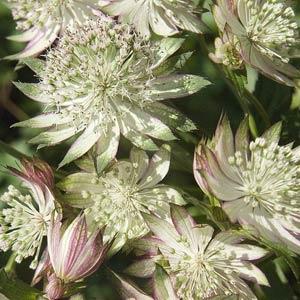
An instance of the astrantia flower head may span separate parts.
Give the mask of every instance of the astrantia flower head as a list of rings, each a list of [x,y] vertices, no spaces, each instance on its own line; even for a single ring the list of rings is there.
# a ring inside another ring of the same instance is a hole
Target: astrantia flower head
[[[150,160],[144,151],[135,149],[131,150],[130,160],[121,160],[116,163],[99,177],[93,169],[88,170],[68,176],[59,186],[68,193],[65,197],[65,202],[75,207],[86,208],[85,213],[88,220],[93,220],[100,228],[106,226],[104,235],[110,239],[117,235],[117,240],[121,246],[128,240],[139,238],[149,232],[148,228],[142,217],[141,212],[152,212],[165,219],[169,217],[169,202],[181,204],[184,202],[180,194],[174,189],[168,186],[162,184],[158,184],[166,175],[168,171],[170,162],[170,154],[169,149],[165,146],[160,149]]]
[[[277,123],[260,137],[250,142],[248,136],[248,123],[245,119],[240,126],[234,139],[227,117],[223,118],[218,126],[215,136],[209,144],[200,143],[195,153],[194,170],[195,178],[203,191],[216,197],[224,202],[223,207],[233,222],[237,221],[243,225],[253,228],[265,239],[286,245],[290,250],[300,253],[300,240],[296,238],[300,231],[300,148],[292,149],[292,144],[278,146],[281,126]]]
[[[289,64],[289,51],[299,43],[299,31],[292,8],[287,6],[284,1],[274,0],[217,0],[217,4],[214,8],[214,17],[221,33],[221,40],[216,44],[217,50],[217,54],[212,56],[215,62],[225,63],[217,55],[221,48],[236,48],[236,52],[227,52],[225,62],[229,60],[242,60],[247,64],[257,69],[265,75],[274,79],[281,83],[293,86],[293,79],[300,76],[300,74],[296,68]]]
[[[197,225],[184,208],[172,204],[171,211],[172,220],[173,224],[151,215],[144,216],[151,231],[155,234],[155,238],[152,238],[152,243],[156,244],[162,255],[157,257],[151,253],[152,259],[159,261],[170,277],[179,299],[188,300],[197,300],[210,299],[215,296],[224,295],[238,295],[241,300],[257,299],[243,279],[251,280],[260,284],[268,285],[268,281],[262,272],[249,261],[256,260],[262,257],[266,254],[265,250],[256,246],[245,244],[241,244],[242,239],[230,231],[222,232],[213,237],[214,230],[211,226],[205,225]]]
[[[178,33],[180,29],[198,33],[202,32],[204,26],[199,16],[197,15],[196,6],[193,0],[178,0],[174,1],[166,0],[110,0],[108,5],[103,7],[104,11],[113,16],[119,16],[120,21],[132,24],[140,34],[146,37],[150,37],[151,33],[150,27],[156,34],[163,36],[170,36]]]
[[[21,52],[7,58],[14,59],[19,59],[37,55],[49,47],[60,34],[64,31],[66,26],[74,22],[82,23],[89,18],[95,17],[98,1],[94,0],[84,1],[86,0],[44,0],[40,1],[30,0],[7,0],[8,3],[12,10],[13,17],[17,22],[17,29],[24,33],[9,38],[13,40],[23,42],[28,42],[26,48]]]
[[[17,125],[44,128],[50,127],[49,131],[44,132],[32,140],[33,143],[38,143],[42,146],[54,145],[76,135],[81,134],[72,146],[61,164],[61,166],[79,157],[88,151],[99,140],[104,153],[110,147],[109,153],[115,153],[118,146],[119,137],[121,133],[139,147],[150,150],[157,150],[156,146],[150,138],[155,138],[165,140],[171,140],[175,138],[169,127],[187,131],[195,128],[192,122],[188,120],[178,112],[162,104],[156,102],[164,99],[182,97],[195,93],[202,87],[209,83],[203,78],[191,75],[169,75],[176,67],[168,65],[161,66],[181,45],[184,40],[171,38],[163,40],[158,44],[146,42],[127,25],[120,25],[109,19],[103,19],[96,21],[90,21],[83,27],[74,26],[68,29],[57,47],[48,52],[45,66],[42,61],[31,60],[28,64],[39,73],[41,80],[39,84],[16,84],[19,88],[34,99],[45,104],[45,114]]]
[[[21,171],[11,168],[10,169],[13,173],[22,180],[22,182],[29,191],[29,194],[23,194],[13,186],[9,186],[8,191],[1,196],[0,200],[5,203],[5,208],[1,211],[0,222],[1,226],[0,241],[0,246],[1,250],[6,251],[10,249],[17,253],[16,261],[20,262],[24,257],[35,256],[30,267],[35,268],[37,264],[43,237],[46,235],[48,225],[50,221],[50,217],[55,208],[54,199],[51,189],[53,186],[53,176],[51,168],[45,163],[38,160],[28,161],[30,160],[22,160],[23,170]]]

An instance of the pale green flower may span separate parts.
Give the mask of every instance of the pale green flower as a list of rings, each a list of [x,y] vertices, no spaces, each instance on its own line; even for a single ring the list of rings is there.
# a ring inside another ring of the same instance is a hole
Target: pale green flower
[[[113,157],[117,150],[120,134],[124,136],[137,146],[147,150],[158,150],[151,138],[161,139],[167,141],[176,139],[170,128],[185,132],[196,128],[194,124],[177,111],[162,104],[161,100],[187,96],[194,93],[209,83],[199,76],[174,74],[177,67],[183,63],[187,56],[172,57],[172,64],[167,60],[183,44],[183,39],[168,38],[156,43],[147,42],[134,32],[130,26],[116,23],[111,19],[102,19],[91,21],[84,26],[72,26],[67,30],[57,46],[49,51],[46,57],[46,62],[35,59],[25,61],[40,77],[40,83],[36,84],[16,83],[19,88],[31,98],[44,104],[45,111],[42,115],[16,125],[50,129],[30,141],[41,145],[40,147],[53,145],[80,134],[76,141],[71,147],[60,166],[70,162],[78,158],[88,151],[98,140],[105,155]]]
[[[14,175],[20,178],[24,186],[28,189],[29,193],[23,194],[13,186],[9,186],[7,191],[0,197],[0,201],[4,203],[5,207],[0,213],[0,249],[3,251],[12,250],[17,254],[16,261],[20,262],[26,257],[35,256],[30,266],[34,270],[37,265],[43,238],[47,233],[47,229],[52,215],[55,209],[55,200],[51,190],[53,187],[53,174],[50,167],[46,164],[37,160],[32,161],[24,160],[22,162],[23,169],[20,171],[10,168]]]
[[[294,48],[299,44],[299,29],[295,19],[295,15],[291,7],[286,6],[286,1],[272,0],[217,0],[217,5],[215,5],[213,11],[215,19],[220,31],[222,43],[217,43],[217,54],[224,45],[231,43],[231,47],[236,48],[237,52],[231,53],[232,57],[230,60],[238,60],[242,59],[245,63],[253,67],[261,72],[265,75],[279,82],[287,85],[294,86],[293,79],[300,75],[298,70],[289,64],[289,51]]]
[[[238,299],[245,300],[256,299],[255,295],[242,279],[250,280],[263,285],[268,285],[268,281],[263,273],[251,263],[251,260],[256,260],[265,256],[267,252],[262,248],[248,244],[241,243],[242,239],[230,231],[221,232],[213,237],[214,229],[208,225],[197,225],[185,209],[176,205],[171,205],[171,210],[172,224],[153,215],[143,215],[149,227],[155,236],[148,241],[156,245],[162,255],[155,255],[152,250],[148,252],[148,256],[153,260],[161,264],[170,277],[172,281],[164,283],[168,286],[169,295],[172,290],[171,282],[179,299],[188,300],[200,300],[211,299],[216,296],[225,295],[238,295]]]
[[[299,238],[300,228],[300,147],[292,149],[292,144],[278,146],[281,128],[280,124],[274,125],[260,137],[250,142],[248,135],[248,119],[242,122],[234,139],[227,117],[219,123],[214,139],[207,145],[201,142],[195,152],[194,175],[199,185],[205,193],[213,195],[224,202],[223,208],[233,222],[238,222],[245,227],[254,229],[257,235],[274,242],[285,245],[291,250],[300,254],[300,242]]]
[[[39,1],[33,0],[7,0],[9,6],[12,10],[13,16],[17,23],[17,29],[23,32],[21,34],[9,37],[11,39],[20,42],[27,42],[26,48],[18,54],[7,57],[14,60],[37,55],[49,47],[60,34],[65,30],[66,26],[75,22],[83,23],[86,20],[92,18],[96,18],[96,14],[100,14],[95,10],[99,7],[97,0],[63,0],[43,0]]]
[[[75,207],[85,208],[86,219],[95,222],[99,228],[105,227],[104,237],[111,239],[117,235],[117,240],[121,247],[126,241],[138,238],[149,232],[148,226],[145,223],[141,214],[143,212],[152,212],[164,219],[169,218],[169,202],[181,204],[185,202],[179,192],[167,185],[159,184],[166,175],[168,171],[170,163],[170,151],[167,146],[163,146],[150,160],[144,151],[136,149],[131,150],[130,160],[121,160],[117,162],[111,167],[106,170],[102,175],[97,175],[92,162],[83,164],[84,171],[70,175],[63,180],[58,186],[67,193],[63,200],[68,204]]]
[[[201,33],[204,27],[203,23],[197,13],[195,1],[191,0],[178,0],[174,1],[166,0],[109,0],[107,5],[103,7],[104,11],[113,16],[119,16],[120,21],[134,25],[137,31],[142,35],[149,38],[151,34],[150,27],[154,33],[163,36],[170,36],[176,34],[181,29],[198,33]]]

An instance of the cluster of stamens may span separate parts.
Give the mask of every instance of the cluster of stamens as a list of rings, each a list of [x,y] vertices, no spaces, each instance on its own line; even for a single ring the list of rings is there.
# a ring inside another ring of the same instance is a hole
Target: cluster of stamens
[[[92,183],[96,185],[102,192],[91,192],[84,190],[82,193],[83,198],[93,200],[93,205],[85,210],[86,214],[97,223],[98,227],[106,226],[107,231],[112,238],[117,234],[121,235],[127,240],[136,238],[145,235],[149,230],[140,212],[145,212],[154,211],[163,205],[163,200],[159,194],[157,194],[155,205],[156,206],[143,203],[143,197],[139,193],[139,189],[136,183],[136,167],[132,163],[125,166],[121,164],[108,173],[102,175],[101,178],[93,178]],[[150,191],[155,194],[155,188]]]
[[[298,32],[297,30],[298,26],[294,19],[295,15],[292,8],[283,6],[285,5],[276,0],[257,1],[251,0],[247,0],[246,3],[248,10],[249,20],[245,27],[249,38],[260,50],[263,53],[271,58],[276,58],[286,63],[288,62],[288,58],[284,54],[284,50],[296,43],[298,36]],[[262,5],[257,3],[262,2]]]
[[[300,198],[300,165],[299,157],[295,156],[289,145],[285,146],[279,146],[275,143],[268,144],[264,138],[258,138],[251,143],[249,148],[250,152],[248,157],[245,161],[240,152],[235,153],[235,156],[229,158],[229,163],[235,166],[239,175],[244,184],[240,188],[245,194],[244,201],[255,207],[259,205],[263,207],[273,215],[282,218],[290,218],[299,220]]]
[[[222,253],[222,246],[214,251],[193,253],[192,251],[187,251],[186,253],[182,253],[181,259],[178,259],[177,262],[170,262],[170,267],[167,268],[168,271],[176,275],[176,282],[175,286],[177,291],[177,295],[182,299],[204,299],[212,297],[221,293],[225,295],[231,295],[236,293],[237,291],[234,286],[235,281],[230,279],[231,274],[234,274],[234,269],[230,267],[230,261],[227,256]],[[186,238],[180,235],[180,239],[176,241],[182,244],[183,247],[187,247],[188,250],[191,246]],[[174,256],[176,252],[174,248]]]
[[[82,27],[73,27],[68,29],[60,42],[60,46],[50,51],[47,56],[47,65],[40,84],[45,92],[45,97],[51,99],[51,109],[69,121],[78,130],[82,130],[93,121],[97,125],[104,124],[114,121],[122,113],[119,109],[120,103],[126,102],[141,105],[148,100],[145,91],[147,82],[152,78],[151,66],[153,57],[150,44],[144,41],[126,25],[121,25],[107,19],[108,20],[91,21]]]
[[[3,251],[11,250],[17,253],[16,261],[21,262],[25,257],[34,256],[34,259],[31,264],[31,268],[36,268],[37,264],[43,236],[46,235],[47,224],[50,220],[50,215],[42,215],[31,195],[28,194],[24,196],[15,188],[13,186],[9,186],[8,191],[1,196],[0,200],[5,203],[5,208],[1,211],[0,220],[0,249]]]

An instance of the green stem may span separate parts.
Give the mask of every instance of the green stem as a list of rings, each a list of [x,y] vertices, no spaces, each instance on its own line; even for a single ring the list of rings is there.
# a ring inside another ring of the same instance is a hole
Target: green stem
[[[261,117],[264,121],[265,125],[269,128],[271,125],[270,119],[268,114],[260,102],[253,94],[246,90],[245,91],[245,96],[249,98],[250,102],[253,104],[257,111],[260,115]]]

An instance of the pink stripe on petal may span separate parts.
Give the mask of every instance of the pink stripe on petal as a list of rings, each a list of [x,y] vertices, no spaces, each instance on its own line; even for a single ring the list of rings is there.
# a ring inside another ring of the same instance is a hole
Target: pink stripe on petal
[[[71,270],[74,264],[78,258],[82,250],[85,246],[87,242],[87,226],[86,221],[84,215],[80,216],[82,217],[76,219],[75,226],[70,233],[70,235],[68,239],[68,244],[65,251],[63,269],[63,274],[68,274]]]
[[[110,245],[103,246],[102,239],[102,235],[100,231],[93,234],[89,239],[81,251],[73,265],[72,269],[70,271],[67,275],[68,280],[74,281],[85,277],[89,275],[95,271],[97,267],[101,264],[108,249]]]
[[[50,258],[51,263],[56,273],[59,267],[59,252],[60,240],[60,236],[61,222],[57,220],[52,220],[50,223],[48,230],[47,238],[48,246],[48,250]]]

